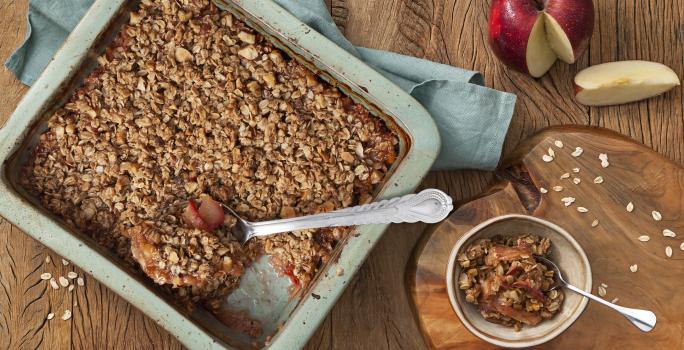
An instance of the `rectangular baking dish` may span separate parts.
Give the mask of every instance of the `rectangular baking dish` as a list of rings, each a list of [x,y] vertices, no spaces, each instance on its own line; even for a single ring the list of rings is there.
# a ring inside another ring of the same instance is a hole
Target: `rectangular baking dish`
[[[249,338],[225,327],[206,311],[199,309],[189,315],[176,308],[151,282],[129,267],[121,264],[118,258],[98,246],[86,236],[72,231],[60,220],[43,209],[38,202],[18,185],[22,167],[41,132],[46,129],[46,120],[57,107],[64,103],[95,65],[95,61],[123,24],[128,21],[128,11],[136,6],[136,0],[97,0],[68,38],[35,84],[27,93],[0,133],[0,215],[42,243],[74,263],[141,310],[178,338],[186,346],[193,349],[266,347],[270,349],[294,349],[302,347],[318,327],[385,230],[387,225],[361,226],[337,246],[329,263],[324,266],[310,286],[293,297],[287,294],[287,279],[277,276],[264,259],[254,264],[252,272],[267,276],[267,282],[246,275],[239,289],[228,298],[231,306],[240,307],[264,324],[264,334],[258,339]],[[266,36],[279,47],[384,120],[400,139],[400,156],[375,195],[376,200],[413,192],[434,162],[440,146],[439,134],[430,116],[413,98],[369,67],[316,32],[270,0],[216,0],[217,7],[232,13]],[[345,271],[340,277],[336,271]]]

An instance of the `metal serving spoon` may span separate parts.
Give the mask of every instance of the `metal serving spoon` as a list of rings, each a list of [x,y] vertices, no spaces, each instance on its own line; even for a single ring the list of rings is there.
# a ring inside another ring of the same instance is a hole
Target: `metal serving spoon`
[[[414,223],[419,221],[427,223],[436,223],[446,218],[453,208],[452,198],[442,191],[435,189],[427,189],[417,194],[412,194],[372,203],[313,215],[261,222],[250,222],[243,219],[229,207],[222,205],[226,210],[237,219],[237,224],[232,231],[243,244],[255,237],[272,235],[278,233],[307,229],[372,224],[405,223]]]
[[[649,332],[656,326],[656,316],[652,311],[624,307],[609,302],[601,298],[586,292],[572,285],[565,281],[558,266],[550,260],[540,256],[535,255],[535,259],[537,259],[549,267],[553,269],[558,278],[559,284],[550,289],[552,290],[561,287],[565,287],[592,300],[596,301],[615,310],[625,317],[635,326],[643,332]]]

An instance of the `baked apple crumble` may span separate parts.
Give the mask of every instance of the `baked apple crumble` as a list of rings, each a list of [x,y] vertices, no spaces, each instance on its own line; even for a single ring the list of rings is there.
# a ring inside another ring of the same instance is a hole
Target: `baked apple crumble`
[[[47,209],[148,275],[185,305],[201,303],[210,307],[238,285],[241,272],[256,258],[267,253],[299,286],[306,286],[329,257],[336,243],[348,234],[349,228],[306,230],[252,240],[244,247],[231,235],[232,218],[212,216],[217,202],[226,204],[246,219],[255,221],[305,215],[368,202],[376,186],[383,180],[397,156],[398,139],[382,121],[274,46],[260,34],[206,0],[159,1],[144,0],[101,57],[95,69],[65,105],[49,116],[48,125],[25,169],[24,186],[35,194]]]
[[[549,239],[533,235],[520,235],[515,237],[496,236],[490,239],[480,239],[469,246],[457,257],[461,270],[458,281],[458,288],[464,291],[467,302],[478,305],[481,314],[488,321],[519,329],[524,325],[533,326],[552,317],[560,310],[564,297],[560,290],[551,288],[557,284],[553,270],[549,270],[544,264],[536,261],[534,255],[548,257],[552,245]]]

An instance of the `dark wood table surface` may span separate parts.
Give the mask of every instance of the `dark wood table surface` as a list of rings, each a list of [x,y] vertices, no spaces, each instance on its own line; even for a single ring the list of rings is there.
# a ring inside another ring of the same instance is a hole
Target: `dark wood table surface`
[[[684,97],[681,86],[664,96],[639,103],[605,108],[588,108],[577,103],[573,98],[572,80],[577,71],[589,65],[618,60],[639,59],[661,62],[673,68],[680,77],[684,77],[684,3],[680,0],[594,0],[597,11],[595,30],[589,50],[573,66],[557,64],[543,79],[536,80],[505,68],[492,54],[487,44],[487,16],[489,1],[475,0],[327,0],[338,24],[354,44],[406,54],[483,72],[487,86],[517,94],[519,98],[503,152],[509,154],[521,140],[538,130],[551,125],[572,124],[600,126],[612,129],[643,143],[678,163],[684,162]],[[45,257],[51,256],[50,270],[66,275],[67,271],[83,272],[73,265],[63,266],[59,257],[0,218],[0,348],[20,349],[29,348],[125,349],[144,348],[174,349],[182,347],[174,338],[135,308],[93,279],[86,278],[86,288],[77,288],[71,293],[53,293],[38,277],[46,268]],[[311,349],[423,349],[425,345],[409,306],[404,284],[404,267],[424,225],[392,225],[307,347]],[[479,171],[431,172],[423,185],[442,188],[459,201],[480,193],[492,179],[492,173]],[[0,60],[5,60],[24,38],[28,0],[3,0],[0,4]],[[4,67],[0,69],[0,123],[4,123],[27,90]],[[71,305],[74,317],[63,322],[58,314],[49,323],[45,319],[50,310],[62,310]]]

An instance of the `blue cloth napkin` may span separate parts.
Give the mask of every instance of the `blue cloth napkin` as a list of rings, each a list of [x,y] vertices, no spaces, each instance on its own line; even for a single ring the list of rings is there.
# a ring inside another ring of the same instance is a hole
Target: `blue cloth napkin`
[[[516,99],[515,95],[494,90],[483,86],[483,76],[479,73],[404,55],[354,46],[343,35],[336,26],[323,0],[274,0],[307,24],[349,52],[372,66],[414,97],[430,112],[440,131],[442,146],[433,170],[473,169],[491,170],[497,166],[506,134],[513,112]],[[10,57],[5,64],[24,84],[32,85],[69,34],[95,0],[30,0],[29,6],[27,35],[24,43]]]

